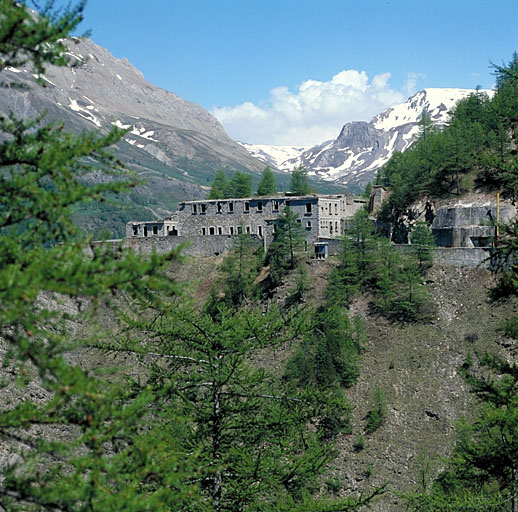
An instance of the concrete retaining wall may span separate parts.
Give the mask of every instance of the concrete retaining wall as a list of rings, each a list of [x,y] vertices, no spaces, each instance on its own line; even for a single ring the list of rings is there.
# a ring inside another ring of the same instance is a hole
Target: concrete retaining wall
[[[489,268],[492,266],[491,261],[491,255],[493,251],[491,248],[467,247],[438,247],[434,249],[433,258],[433,263],[441,265],[447,265],[474,268],[479,266],[485,268]],[[412,250],[412,245],[401,244],[393,246],[404,252],[408,252]]]

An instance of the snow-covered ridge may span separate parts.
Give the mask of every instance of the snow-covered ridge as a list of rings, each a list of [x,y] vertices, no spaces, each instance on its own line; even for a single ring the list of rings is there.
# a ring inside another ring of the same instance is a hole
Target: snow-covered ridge
[[[268,165],[275,167],[280,170],[284,170],[282,166],[283,162],[295,160],[305,151],[310,147],[298,146],[276,146],[256,144],[248,144],[239,142],[252,156],[263,161]]]
[[[404,103],[396,105],[375,116],[370,122],[353,122],[345,124],[337,138],[308,149],[300,148],[242,144],[252,155],[276,167],[280,170],[288,171],[301,164],[307,168],[310,175],[345,184],[352,183],[363,185],[372,180],[378,171],[390,158],[395,151],[404,151],[413,143],[419,132],[419,123],[423,112],[427,112],[436,126],[443,127],[449,122],[451,112],[457,103],[476,91],[471,89],[437,88],[429,88],[418,92]],[[491,96],[494,91],[479,91]]]

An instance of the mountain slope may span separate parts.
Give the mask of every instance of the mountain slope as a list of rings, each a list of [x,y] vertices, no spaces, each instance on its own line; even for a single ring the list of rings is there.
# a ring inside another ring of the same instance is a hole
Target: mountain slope
[[[390,108],[374,117],[370,122],[350,122],[345,125],[336,139],[317,145],[277,164],[278,169],[287,171],[298,165],[303,165],[309,170],[309,174],[323,179],[349,185],[364,185],[373,179],[378,171],[388,160],[395,151],[405,151],[412,143],[419,132],[419,122],[423,111],[428,112],[434,124],[440,127],[445,126],[449,119],[449,113],[456,103],[476,91],[468,89],[446,89],[430,88],[417,93],[405,102]],[[250,146],[244,145],[252,154],[266,161],[270,158],[275,159],[279,152],[277,147],[260,146],[263,155],[251,150]]]
[[[6,114],[11,111],[22,118],[35,117],[46,111],[46,120],[62,119],[68,130],[75,131],[98,129],[105,132],[114,125],[129,131],[116,146],[117,154],[148,183],[136,193],[125,198],[126,211],[120,210],[118,214],[102,220],[96,211],[88,214],[83,225],[94,232],[104,226],[111,228],[110,220],[118,225],[129,217],[149,218],[166,215],[173,210],[179,200],[203,197],[205,192],[200,186],[209,186],[216,169],[241,170],[259,174],[265,165],[254,158],[240,145],[228,137],[220,123],[201,107],[147,82],[141,73],[125,59],[118,59],[89,39],[71,41],[67,56],[72,64],[84,61],[82,66],[61,68],[49,67],[41,79],[46,87],[36,85],[34,76],[24,69],[7,68],[2,74],[8,82],[27,87],[24,91],[13,87],[0,89],[0,112]]]

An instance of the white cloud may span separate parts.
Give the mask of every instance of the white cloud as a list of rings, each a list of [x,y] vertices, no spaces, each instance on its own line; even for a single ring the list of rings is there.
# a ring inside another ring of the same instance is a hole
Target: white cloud
[[[282,85],[271,90],[269,99],[259,106],[249,101],[233,107],[215,107],[211,112],[223,125],[230,136],[239,141],[258,144],[293,145],[313,145],[336,137],[344,124],[351,121],[369,120],[374,116],[390,106],[404,101],[406,97],[400,92],[391,88],[389,84],[390,73],[384,73],[374,76],[370,82],[365,71],[343,70],[336,74],[327,83],[310,79],[303,82],[294,93]],[[410,76],[404,89],[409,90],[411,85]]]
[[[417,91],[416,87],[418,80],[424,79],[427,77],[421,73],[414,73],[412,72],[408,74],[407,79],[403,85],[403,89],[407,97],[414,95]]]

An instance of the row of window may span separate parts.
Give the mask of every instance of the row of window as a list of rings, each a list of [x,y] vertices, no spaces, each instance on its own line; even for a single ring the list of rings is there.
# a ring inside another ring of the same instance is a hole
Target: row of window
[[[321,206],[321,211],[323,214],[325,210],[328,210],[329,215],[332,215],[333,213],[333,204],[334,204],[334,214],[337,215],[339,214],[338,209],[338,203],[327,203],[323,203]]]
[[[146,225],[144,225],[143,230],[143,237],[147,237],[149,233],[149,231],[151,231],[153,235],[158,235],[159,228],[155,225],[156,226],[149,227]],[[139,226],[134,224],[133,229],[133,236],[137,236],[138,234],[138,230]]]
[[[217,213],[233,213],[234,213],[234,202],[216,202]],[[207,204],[204,203],[191,204],[191,210],[192,214],[206,214],[207,210]],[[262,201],[255,202],[256,212],[263,212],[266,203]],[[273,212],[278,212],[280,207],[280,201],[273,200],[272,203],[272,208]],[[246,214],[250,212],[250,202],[246,200],[243,204],[243,210]],[[312,213],[312,203],[306,203],[305,208],[306,215]],[[290,200],[285,201],[286,206],[290,206]],[[226,212],[225,211],[225,204],[226,206]]]

